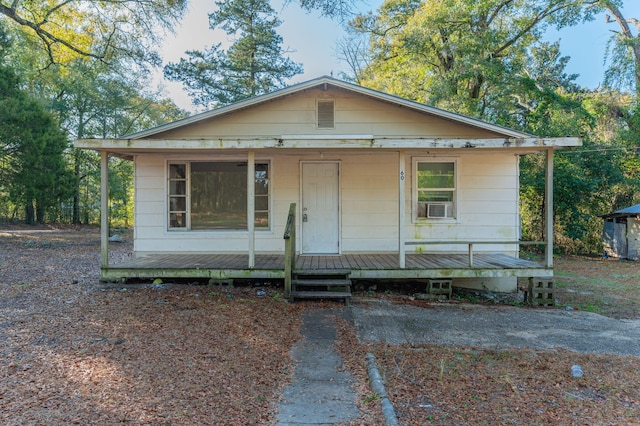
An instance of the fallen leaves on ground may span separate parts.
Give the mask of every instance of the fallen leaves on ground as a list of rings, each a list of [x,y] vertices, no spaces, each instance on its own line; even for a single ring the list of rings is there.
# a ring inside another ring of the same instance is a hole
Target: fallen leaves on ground
[[[580,354],[566,350],[544,351],[525,349],[497,351],[482,349],[428,346],[422,347],[379,345],[372,349],[378,360],[382,373],[386,380],[390,397],[395,406],[401,421],[409,425],[490,424],[561,424],[565,425],[590,424],[632,424],[640,419],[640,395],[637,385],[640,381],[640,358],[606,355]],[[573,377],[570,372],[572,364],[580,364],[585,374],[582,378]]]
[[[234,424],[272,424],[281,390],[291,381],[293,365],[289,352],[299,335],[301,304],[289,304],[281,300],[276,292],[268,289],[266,296],[257,296],[254,288],[236,288],[188,285],[135,287],[99,286],[99,241],[97,231],[67,229],[62,233],[3,234],[0,238],[0,404],[0,423],[8,425],[41,424]],[[130,244],[112,244],[111,256],[124,258],[130,255]]]
[[[99,238],[97,229],[67,228],[60,231],[50,227],[34,233],[0,233],[0,423],[8,425],[39,424],[72,424],[199,425],[203,424],[252,425],[273,424],[279,398],[292,377],[294,364],[289,350],[298,339],[302,310],[312,307],[333,308],[335,304],[288,304],[280,299],[278,289],[266,288],[266,296],[258,296],[256,289],[203,286],[99,286]],[[635,424],[640,417],[640,358],[527,349],[501,351],[464,347],[424,346],[374,344],[358,341],[351,323],[338,318],[338,348],[352,377],[362,416],[351,424],[381,424],[380,399],[368,389],[365,354],[374,353],[400,421],[408,425],[579,424]],[[627,285],[638,277],[633,265],[624,263],[612,276]],[[130,236],[127,243],[111,243],[110,256],[117,260],[131,256]],[[573,264],[575,276],[601,276],[604,271],[592,271],[594,263]],[[577,379],[569,374],[572,364],[581,364],[585,376]],[[567,291],[565,286],[560,293],[565,304],[582,290]],[[627,317],[638,317],[635,303]]]
[[[338,350],[345,360],[345,365],[361,379],[366,372],[366,353],[374,354],[388,394],[402,425],[493,425],[500,424],[533,425],[637,424],[640,414],[640,359],[636,357],[577,353],[567,350],[545,350],[523,349],[495,350],[465,347],[455,347],[424,345],[404,345],[396,346],[359,341],[349,323],[342,321],[339,331]],[[585,376],[579,378],[571,376],[571,367],[576,364],[581,366]],[[370,400],[376,400],[377,395],[371,395]],[[365,405],[360,409],[372,409]]]

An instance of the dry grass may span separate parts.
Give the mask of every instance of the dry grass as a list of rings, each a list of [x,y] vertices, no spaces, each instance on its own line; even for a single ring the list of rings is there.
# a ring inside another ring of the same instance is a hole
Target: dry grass
[[[567,256],[558,259],[555,263],[555,268],[557,295],[558,302],[562,307],[569,306],[615,318],[625,318],[629,319],[640,318],[640,262],[611,259],[576,257]]]

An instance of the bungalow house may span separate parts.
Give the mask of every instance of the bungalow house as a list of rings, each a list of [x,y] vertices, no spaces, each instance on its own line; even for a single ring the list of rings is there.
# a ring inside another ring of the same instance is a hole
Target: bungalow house
[[[580,145],[578,138],[542,138],[328,77],[322,77],[117,139],[83,139],[75,141],[75,147],[102,152],[102,280],[169,277],[209,278],[214,280],[285,278],[287,293],[293,276],[305,274],[330,276],[333,270],[352,279],[451,280],[454,286],[509,291],[516,290],[517,277],[552,277],[552,202],[553,150]],[[519,259],[519,214],[519,156],[546,152],[546,241],[534,242],[547,247],[544,264]],[[135,163],[135,196],[134,261],[111,265],[108,255],[107,206],[108,156],[126,157]]]
[[[603,235],[603,239],[604,251],[606,256],[631,260],[640,260],[640,204],[637,204],[602,216],[604,220]]]

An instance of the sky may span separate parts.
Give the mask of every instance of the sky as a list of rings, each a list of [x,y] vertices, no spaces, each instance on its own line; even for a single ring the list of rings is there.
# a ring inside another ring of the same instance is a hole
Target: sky
[[[338,76],[339,71],[346,71],[348,66],[337,59],[336,43],[346,35],[340,23],[322,16],[317,12],[307,13],[300,8],[295,0],[286,5],[284,0],[272,0],[272,5],[283,22],[276,30],[283,38],[283,49],[287,50],[291,59],[302,64],[305,72],[295,77],[288,82],[293,83],[304,81],[325,75]],[[547,31],[545,38],[549,41],[560,41],[562,55],[571,57],[566,70],[568,74],[580,74],[576,82],[583,87],[596,88],[602,83],[604,76],[604,61],[606,46],[612,31],[619,29],[616,23],[607,24],[603,14],[591,22],[584,23],[557,31],[553,29]],[[176,35],[167,35],[161,50],[164,63],[177,62],[186,50],[202,50],[220,42],[225,46],[229,44],[228,36],[220,30],[214,32],[209,29],[208,16],[215,8],[214,0],[189,0],[189,10],[179,27],[175,29]],[[193,106],[187,94],[182,89],[181,83],[169,82],[158,76],[157,78],[165,88],[166,93],[179,107],[192,112],[198,112],[197,108]],[[623,15],[640,19],[640,0],[624,0]],[[375,10],[384,0],[361,0],[357,7],[361,11]]]

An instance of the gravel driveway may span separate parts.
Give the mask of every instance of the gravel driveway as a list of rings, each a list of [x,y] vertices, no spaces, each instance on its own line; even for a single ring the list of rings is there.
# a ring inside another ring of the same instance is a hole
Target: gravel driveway
[[[385,342],[391,344],[403,344],[407,343],[469,346],[499,349],[521,347],[549,349],[559,347],[581,352],[640,356],[640,320],[618,320],[587,312],[556,309],[466,304],[434,304],[427,307],[419,307],[380,300],[372,302],[356,301],[351,308],[358,338],[362,341]]]

